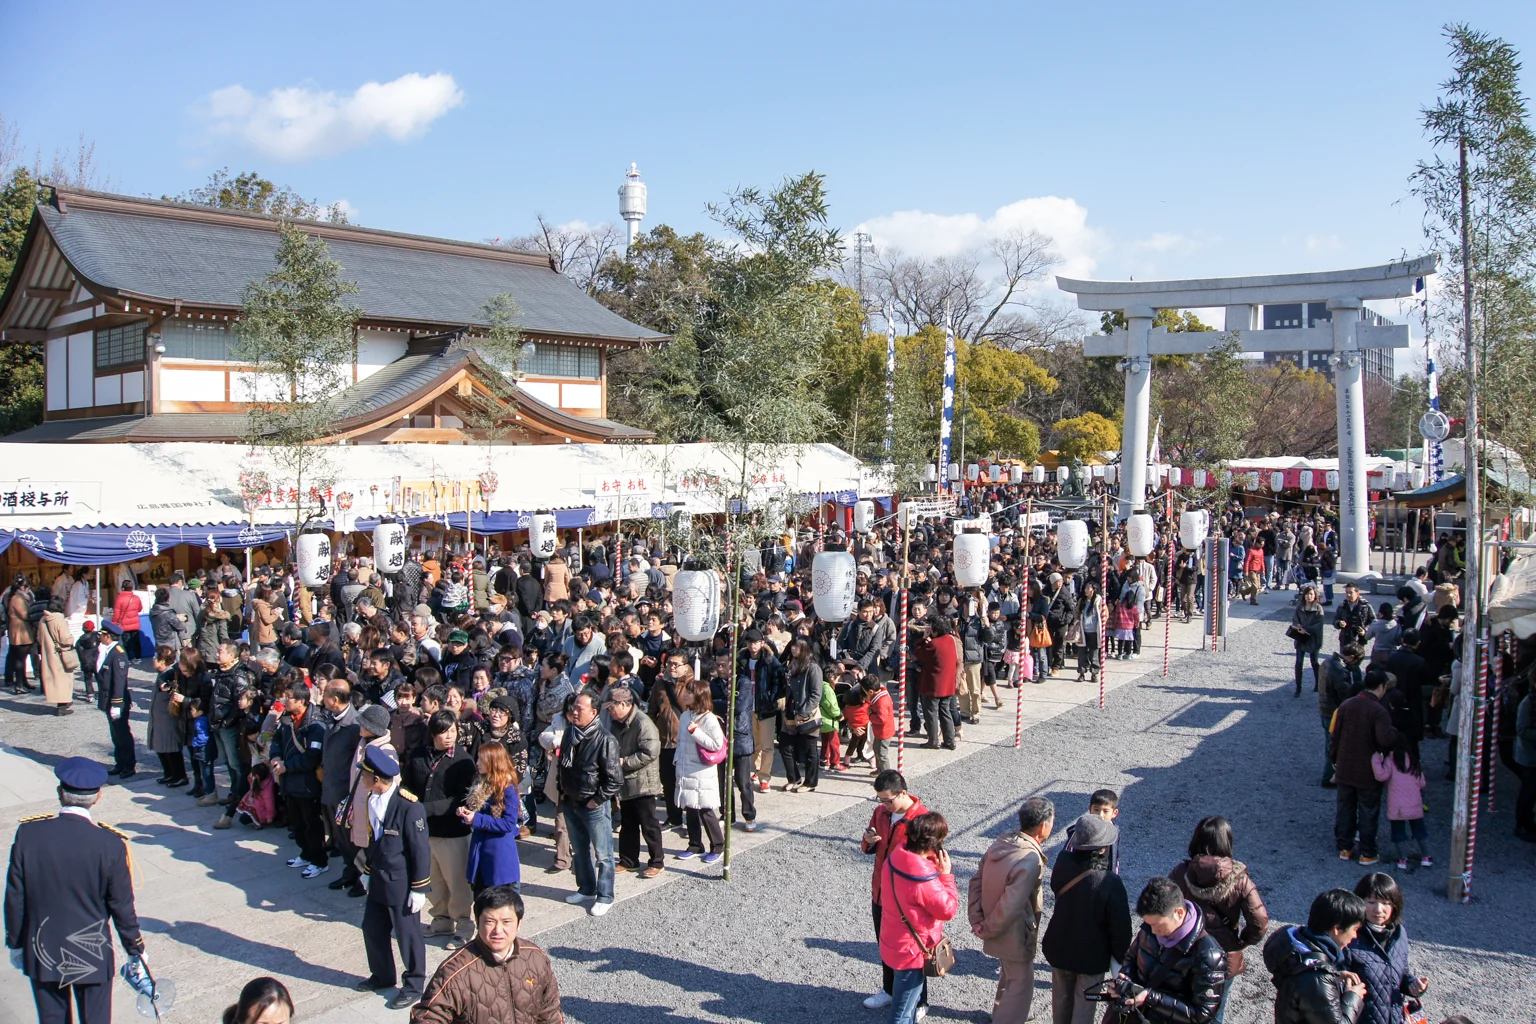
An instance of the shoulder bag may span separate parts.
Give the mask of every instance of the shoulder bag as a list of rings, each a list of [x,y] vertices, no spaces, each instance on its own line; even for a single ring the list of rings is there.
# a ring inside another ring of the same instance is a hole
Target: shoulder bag
[[[1286,630],[1285,635],[1289,638],[1298,643],[1308,641],[1312,634],[1298,624],[1293,622]]]
[[[949,939],[944,937],[932,948],[926,946],[906,916],[900,904],[896,891],[895,869],[887,859],[887,866],[891,876],[890,894],[902,921],[924,954],[924,975],[928,977],[944,977],[954,966],[956,961],[952,945]]]
[[[691,733],[689,738],[694,741],[695,749],[700,761],[706,765],[717,765],[723,762],[726,758],[729,747],[730,738],[725,732],[723,723],[721,723],[722,737],[724,741],[717,750],[709,750],[698,744]],[[719,722],[719,718],[712,713],[708,713]]]

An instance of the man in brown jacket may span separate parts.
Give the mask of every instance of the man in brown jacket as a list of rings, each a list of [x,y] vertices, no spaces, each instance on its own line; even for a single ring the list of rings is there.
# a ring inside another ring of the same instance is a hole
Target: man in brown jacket
[[[1046,861],[1041,847],[1054,829],[1054,805],[1043,796],[1026,799],[1018,812],[1019,829],[997,838],[986,852],[968,887],[968,917],[972,932],[983,940],[983,952],[1000,960],[1000,973],[992,1010],[992,1024],[1023,1024],[1030,1018],[1034,988],[1034,962],[1043,907],[1041,885]]]
[[[549,958],[541,948],[516,938],[525,908],[515,885],[501,885],[484,889],[474,901],[477,936],[443,962],[429,981],[422,999],[411,1009],[411,1024],[505,1024],[512,1021],[551,1024],[563,1024],[558,985]]]
[[[1344,701],[1336,712],[1330,747],[1337,786],[1336,845],[1341,860],[1351,860],[1355,834],[1359,834],[1360,865],[1370,865],[1378,862],[1377,835],[1382,786],[1373,773],[1372,758],[1374,754],[1391,750],[1400,733],[1391,725],[1391,716],[1383,701],[1385,694],[1395,683],[1394,677],[1379,666],[1373,666],[1365,672],[1362,692]]]

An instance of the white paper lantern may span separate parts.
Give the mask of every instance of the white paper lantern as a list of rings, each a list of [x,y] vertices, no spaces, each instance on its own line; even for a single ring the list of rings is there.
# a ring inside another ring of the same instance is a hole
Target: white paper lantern
[[[924,478],[926,483],[936,483],[938,480],[938,468],[936,464],[928,464],[925,469],[925,473]]]
[[[711,639],[718,629],[721,603],[719,576],[713,571],[684,570],[676,574],[673,585],[673,599],[674,621],[678,634],[687,642],[702,642]]]
[[[296,559],[300,581],[307,587],[323,586],[329,582],[332,573],[331,550],[331,540],[324,532],[308,532],[299,535],[296,542]]]
[[[1207,512],[1203,510],[1192,510],[1183,512],[1180,517],[1179,531],[1180,543],[1186,550],[1195,550],[1204,542],[1208,535],[1209,518]]]
[[[1229,469],[1224,469],[1220,471],[1220,481],[1222,486],[1231,488],[1233,480],[1233,472]]]
[[[1270,474],[1270,490],[1277,492],[1283,491],[1285,486],[1283,471],[1275,471]]]
[[[812,564],[813,601],[817,616],[825,622],[842,622],[853,616],[856,606],[857,566],[853,555],[846,551],[829,551],[816,552]]]
[[[987,535],[980,533],[960,533],[955,536],[953,544],[953,559],[956,584],[961,587],[978,587],[983,585],[988,577],[990,557],[990,545]]]
[[[1018,484],[1022,483],[1024,475],[1024,469],[1022,465],[1016,464],[1010,467],[1009,474],[1009,479],[1012,484]]]
[[[536,559],[547,560],[555,554],[558,543],[556,532],[556,521],[553,515],[544,513],[530,515],[529,529],[530,549]]]
[[[1044,484],[1046,477],[1046,470],[1044,466],[1037,464],[1031,469],[1031,479],[1034,484]]]
[[[383,520],[372,531],[372,541],[375,564],[381,573],[392,576],[402,571],[406,561],[406,528],[404,524],[391,520]]]
[[[915,502],[906,501],[898,504],[898,523],[902,529],[907,529],[911,527],[914,514]]]
[[[1314,475],[1312,470],[1306,469],[1300,471],[1299,476],[1299,489],[1304,492],[1309,492],[1313,489],[1314,481]]]
[[[1180,467],[1170,467],[1168,474],[1168,482],[1170,487],[1179,487],[1184,483],[1183,472]]]
[[[1261,486],[1259,470],[1251,470],[1246,473],[1244,484],[1247,490],[1252,491],[1257,491]]]
[[[1104,466],[1103,473],[1103,478],[1107,485],[1113,486],[1117,482],[1118,476],[1118,467],[1112,464]]]
[[[993,465],[991,468],[991,479],[993,483],[1001,482],[1003,478],[1003,472],[1004,468],[1000,465]]]
[[[954,483],[955,481],[960,479],[960,463],[956,462],[951,462],[948,469],[944,470],[944,475],[948,478],[950,483]]]
[[[1077,569],[1085,563],[1089,542],[1087,524],[1081,520],[1063,520],[1057,527],[1058,558],[1062,566],[1069,569]]]
[[[690,537],[692,532],[693,522],[693,513],[685,509],[678,511],[676,519],[676,531],[680,537]]]
[[[1093,466],[1077,466],[1077,478],[1085,484],[1089,481],[1093,479]]]
[[[1127,523],[1127,536],[1130,553],[1137,557],[1145,557],[1152,552],[1155,542],[1155,530],[1152,516],[1144,513],[1135,513],[1130,516]]]
[[[1420,489],[1424,484],[1425,474],[1422,466],[1413,466],[1410,470],[1410,483],[1412,489]]]
[[[966,479],[970,482],[974,482],[978,480],[980,473],[980,468],[978,464],[969,464],[966,469]]]
[[[1406,490],[1409,486],[1409,474],[1405,471],[1394,471],[1393,490]]]
[[[873,531],[876,517],[874,502],[869,500],[860,500],[855,503],[853,510],[853,528],[855,532],[867,534]]]
[[[1196,469],[1191,472],[1191,482],[1194,487],[1202,489],[1208,486],[1207,473],[1204,469]]]
[[[1326,472],[1326,488],[1330,491],[1339,491],[1340,475],[1337,470],[1331,470]]]
[[[1070,468],[1066,466],[1058,466],[1056,472],[1056,479],[1058,483],[1064,485],[1069,482],[1070,476]]]

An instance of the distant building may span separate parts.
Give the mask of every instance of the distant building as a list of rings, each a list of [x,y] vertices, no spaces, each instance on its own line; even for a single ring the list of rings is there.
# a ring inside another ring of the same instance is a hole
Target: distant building
[[[1331,322],[1331,314],[1323,301],[1262,306],[1262,324],[1264,329],[1313,328]],[[1302,352],[1265,352],[1262,360],[1267,366],[1286,361],[1303,369],[1311,369],[1322,373],[1332,384],[1335,372],[1328,362],[1330,353],[1326,351]],[[1392,383],[1396,378],[1393,348],[1370,348],[1362,350],[1364,379],[1368,380],[1375,377]],[[1373,325],[1390,324],[1388,319],[1366,308],[1361,308],[1360,313],[1361,322]]]
[[[41,344],[46,358],[43,423],[6,439],[11,441],[84,442],[186,440],[238,441],[244,437],[253,389],[232,328],[239,317],[245,285],[271,271],[278,242],[274,217],[135,197],[56,189],[33,217],[14,272],[0,299],[0,343]],[[554,270],[546,254],[329,223],[305,223],[302,229],[325,240],[344,277],[359,286],[351,359],[341,369],[349,385],[334,396],[327,440],[355,443],[464,443],[478,436],[465,409],[497,408],[500,444],[598,443],[649,438],[648,432],[607,419],[607,363],[610,352],[664,340],[663,336],[622,319]],[[531,346],[514,383],[458,343],[486,326],[479,322],[487,299],[508,293],[518,305],[519,329]]]

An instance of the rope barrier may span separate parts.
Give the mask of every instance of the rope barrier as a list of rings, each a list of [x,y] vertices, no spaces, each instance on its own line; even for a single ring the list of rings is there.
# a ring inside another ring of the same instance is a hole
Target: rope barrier
[[[1479,653],[1475,688],[1470,697],[1474,702],[1474,742],[1468,744],[1465,737],[1461,738],[1463,748],[1471,747],[1470,752],[1464,748],[1461,756],[1471,758],[1471,789],[1466,848],[1462,879],[1462,904],[1469,903],[1471,899],[1473,870],[1480,799],[1484,738],[1484,722],[1483,715],[1489,668],[1491,641],[1485,628],[1485,635],[1479,642]]]

